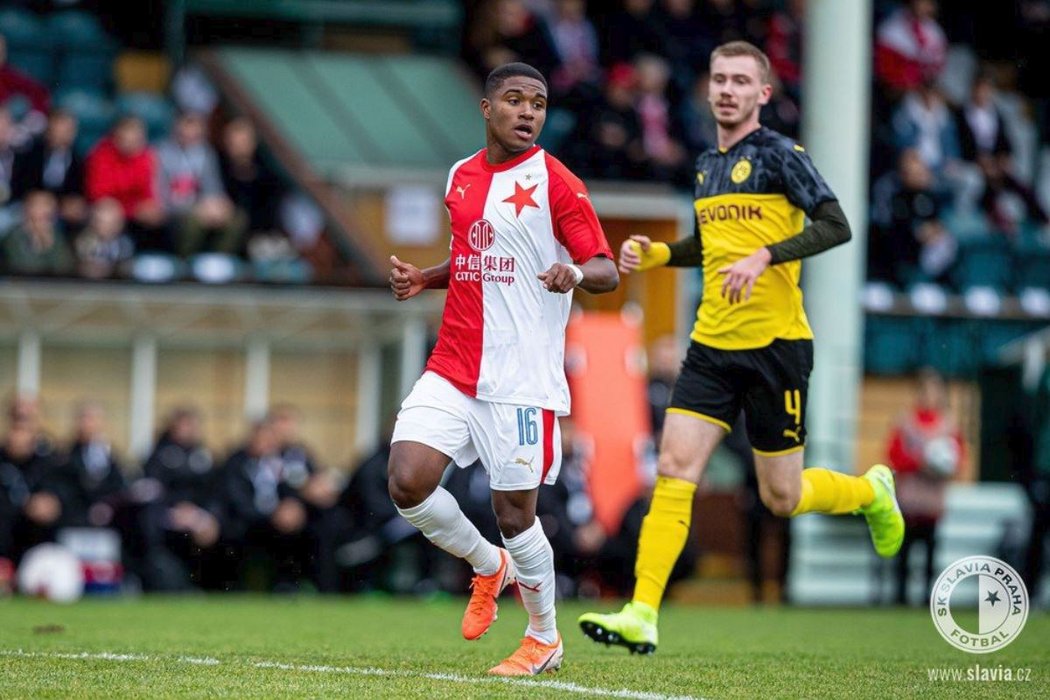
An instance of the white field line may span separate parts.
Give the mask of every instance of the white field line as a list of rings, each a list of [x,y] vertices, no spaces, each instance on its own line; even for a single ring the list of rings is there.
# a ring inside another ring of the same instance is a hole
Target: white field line
[[[636,700],[703,700],[690,696],[671,696],[658,693],[623,689],[613,689],[585,686],[570,682],[516,678],[482,677],[472,677],[446,673],[431,673],[394,670],[371,667],[345,667],[321,665],[301,665],[270,661],[249,662],[252,668],[296,672],[426,679],[454,683],[478,685],[502,684],[519,687],[542,688],[581,695]],[[171,661],[169,657],[104,652],[90,653],[34,652],[17,649],[13,650],[0,650],[0,656],[24,658],[44,658],[70,660],[91,660],[119,662]],[[180,663],[213,666],[225,663],[216,658],[180,656],[174,659]]]

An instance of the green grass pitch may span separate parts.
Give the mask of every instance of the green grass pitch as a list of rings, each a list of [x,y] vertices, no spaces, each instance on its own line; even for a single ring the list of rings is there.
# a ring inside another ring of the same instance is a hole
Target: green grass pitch
[[[989,655],[971,655],[954,649],[939,638],[926,610],[666,607],[661,617],[661,646],[653,657],[630,656],[624,649],[600,647],[582,636],[574,618],[590,606],[573,602],[559,607],[559,625],[565,640],[565,665],[559,673],[508,682],[488,678],[484,672],[514,649],[527,620],[523,609],[510,597],[502,598],[500,618],[482,640],[467,643],[458,635],[463,599],[409,600],[383,598],[273,598],[224,596],[206,597],[91,600],[65,607],[26,599],[0,600],[0,698],[246,697],[507,698],[628,697],[762,698],[1047,697],[1050,692],[1050,620],[1044,611],[1033,611],[1021,636],[1005,650]],[[971,669],[976,663],[987,669],[1030,668],[1029,681],[931,681],[929,668]]]

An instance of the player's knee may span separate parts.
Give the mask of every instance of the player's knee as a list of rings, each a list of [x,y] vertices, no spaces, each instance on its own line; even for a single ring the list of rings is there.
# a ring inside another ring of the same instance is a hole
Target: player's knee
[[[501,534],[505,539],[510,539],[516,537],[530,528],[534,520],[534,516],[524,510],[506,508],[496,513],[498,526]]]
[[[764,505],[775,515],[779,517],[790,517],[797,505],[801,494],[796,490],[773,487],[762,492],[761,495]]]
[[[392,457],[388,465],[388,491],[392,500],[398,508],[405,509],[414,507],[425,501],[432,491],[427,484],[421,483],[417,476],[418,470],[413,469],[403,461]]]
[[[695,481],[696,479],[695,473],[696,469],[695,465],[688,462],[677,459],[668,452],[665,452],[660,455],[658,462],[658,476],[684,480]]]

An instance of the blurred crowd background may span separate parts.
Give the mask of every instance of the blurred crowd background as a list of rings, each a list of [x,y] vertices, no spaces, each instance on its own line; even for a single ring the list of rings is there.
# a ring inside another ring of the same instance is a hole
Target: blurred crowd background
[[[896,382],[874,410],[892,416],[864,437],[897,470],[910,527],[892,599],[907,602],[908,551],[926,552],[920,568],[930,577],[948,486],[954,480],[997,479],[1022,485],[1033,516],[1019,528],[996,534],[998,552],[1022,569],[1033,589],[1041,578],[1050,508],[1050,373],[1044,361],[991,371],[984,368],[1005,342],[1044,328],[1050,315],[1050,51],[1050,1],[997,3],[875,0],[871,39],[870,208],[867,242],[865,369]],[[260,284],[273,288],[363,284],[332,222],[332,207],[265,137],[256,116],[239,109],[194,52],[217,44],[342,49],[317,26],[240,13],[182,18],[183,43],[171,40],[170,4],[152,0],[127,7],[103,0],[27,0],[0,2],[0,272],[7,278],[157,283]],[[207,439],[201,408],[191,399],[162,417],[155,444],[143,460],[122,459],[107,437],[105,401],[79,400],[69,436],[45,429],[48,398],[10,392],[0,458],[0,558],[16,563],[32,545],[93,529],[118,533],[118,544],[77,540],[78,548],[109,552],[89,582],[147,590],[462,591],[470,573],[425,544],[394,511],[385,489],[386,446],[356,463],[321,463],[299,433],[300,411],[282,403],[245,427],[238,446]],[[765,49],[775,68],[774,95],[761,122],[797,138],[804,118],[805,0],[474,0],[416,3],[422,10],[449,8],[451,31],[415,27],[405,51],[453,54],[475,88],[495,65],[514,60],[529,62],[548,75],[553,99],[541,143],[588,181],[637,189],[664,184],[688,199],[695,154],[714,145],[715,126],[706,102],[709,51],[722,42],[744,38]],[[637,530],[647,505],[644,489],[614,533],[596,523],[588,482],[590,446],[564,421],[565,463],[558,486],[543,491],[539,511],[556,552],[564,595],[623,594],[629,590]],[[710,511],[738,521],[751,597],[783,596],[791,558],[790,528],[764,510],[757,498],[748,445],[730,441],[714,463],[707,488]],[[654,437],[678,366],[681,340],[662,337],[648,344],[649,398]],[[450,472],[448,486],[483,532],[496,537],[483,469],[476,467]],[[701,553],[720,544],[701,532],[680,562],[678,575],[723,575],[726,567]],[[352,49],[391,43],[368,27],[353,36]],[[651,478],[652,445],[638,468]]]
[[[323,216],[312,201],[294,188],[261,147],[251,120],[223,109],[218,91],[191,61],[173,73],[166,93],[115,89],[114,66],[123,44],[142,43],[141,33],[159,35],[156,19],[135,30],[98,2],[6,2],[0,13],[0,229],[3,269],[12,274],[161,279],[188,276],[210,280],[308,281],[324,271]],[[875,1],[871,135],[871,227],[868,278],[901,287],[927,280],[961,292],[979,277],[1004,294],[1039,288],[1050,253],[1050,169],[1044,152],[1050,130],[1045,51],[1039,50],[1050,16],[1047,2],[1025,0],[995,8],[981,2]],[[718,43],[743,38],[767,50],[775,69],[774,96],[761,115],[764,124],[798,138],[803,111],[802,76],[804,0],[635,0],[589,4],[584,0],[490,0],[465,3],[461,55],[480,80],[495,65],[516,59],[531,63],[551,78],[552,108],[542,142],[585,178],[670,183],[688,189],[695,155],[714,144],[715,125],[707,105],[707,56]],[[207,254],[227,255],[184,266]]]

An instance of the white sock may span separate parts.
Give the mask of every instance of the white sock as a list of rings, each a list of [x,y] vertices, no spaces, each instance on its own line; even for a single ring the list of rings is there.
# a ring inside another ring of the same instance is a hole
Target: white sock
[[[548,644],[552,644],[557,641],[555,598],[556,590],[553,551],[537,518],[531,527],[513,538],[503,538],[503,542],[515,565],[516,575],[523,604],[529,614],[529,623],[525,634]]]
[[[414,507],[406,509],[398,508],[398,512],[409,522],[420,530],[428,540],[443,550],[470,563],[477,574],[490,575],[497,572],[501,562],[498,547],[484,539],[476,528],[463,513],[454,497],[440,485],[426,500]]]

